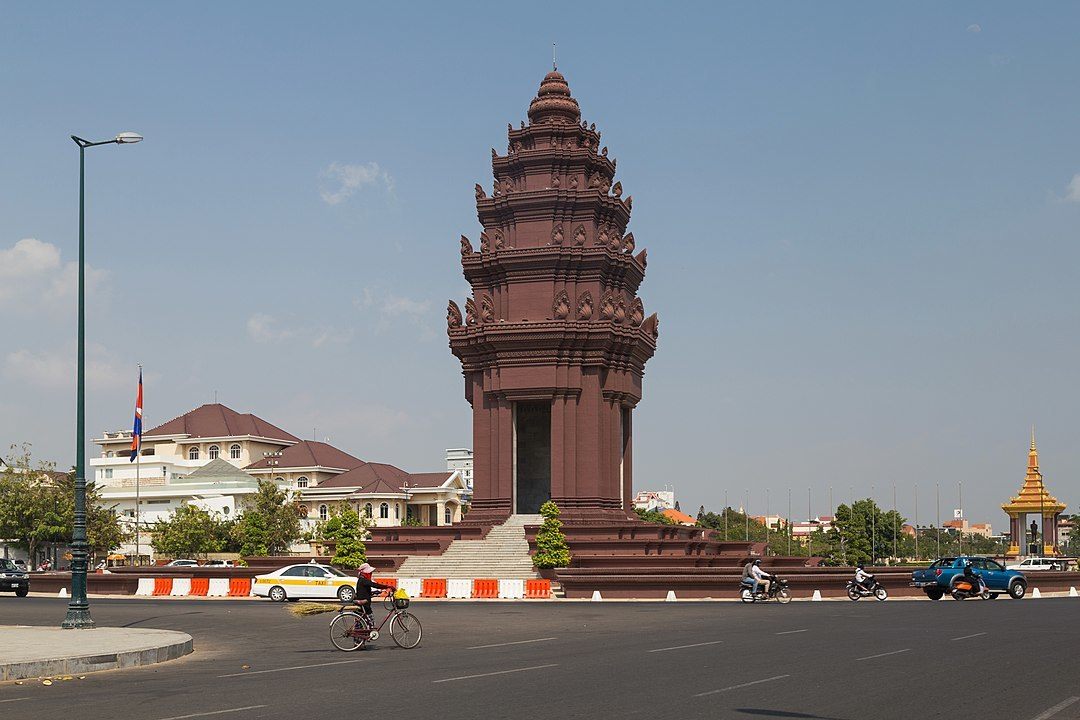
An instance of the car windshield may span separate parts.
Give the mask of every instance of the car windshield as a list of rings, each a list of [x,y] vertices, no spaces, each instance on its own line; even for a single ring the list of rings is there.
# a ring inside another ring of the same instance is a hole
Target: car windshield
[[[6,559],[0,559],[0,570],[17,570],[17,568],[10,560]]]
[[[320,566],[329,573],[336,576],[343,577],[350,577],[344,573],[333,567],[323,565],[325,566]]]
[[[930,565],[930,568],[939,568],[952,567],[955,560],[954,558],[942,558],[935,562]]]

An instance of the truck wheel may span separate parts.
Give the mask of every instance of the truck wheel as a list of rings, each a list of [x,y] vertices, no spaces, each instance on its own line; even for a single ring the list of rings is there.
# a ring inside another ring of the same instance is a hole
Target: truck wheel
[[[937,587],[925,589],[926,594],[931,600],[935,601],[939,600],[943,597],[944,593],[943,589]]]
[[[1011,582],[1008,588],[1008,592],[1011,598],[1016,599],[1022,599],[1026,592],[1026,587],[1023,582],[1017,579]]]
[[[28,595],[29,589],[28,587],[20,587],[15,590],[16,596],[21,597],[25,597]]]

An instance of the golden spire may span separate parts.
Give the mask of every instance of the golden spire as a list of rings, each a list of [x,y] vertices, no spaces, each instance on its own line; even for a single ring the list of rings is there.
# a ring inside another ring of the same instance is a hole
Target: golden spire
[[[1036,445],[1035,432],[1035,427],[1033,423],[1031,434],[1031,443],[1029,453],[1029,460],[1028,464],[1029,470],[1033,470],[1037,471],[1038,467],[1038,453]]]

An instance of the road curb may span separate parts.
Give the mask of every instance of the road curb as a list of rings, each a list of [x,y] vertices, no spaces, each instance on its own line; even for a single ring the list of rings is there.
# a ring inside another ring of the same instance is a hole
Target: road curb
[[[10,662],[0,662],[0,681],[7,681],[81,674],[106,670],[123,669],[149,665],[177,659],[193,652],[193,639],[189,634],[172,631],[148,631],[154,640],[145,639],[127,643],[127,647],[120,641],[115,642],[119,649],[114,651],[108,650],[67,657],[47,657],[55,651],[48,648],[48,642],[42,642],[42,657]],[[99,630],[60,630],[59,632],[69,634],[109,631],[115,629],[108,628]],[[20,630],[40,630],[47,633],[56,629],[50,628],[24,628]],[[131,635],[130,629],[123,634]]]

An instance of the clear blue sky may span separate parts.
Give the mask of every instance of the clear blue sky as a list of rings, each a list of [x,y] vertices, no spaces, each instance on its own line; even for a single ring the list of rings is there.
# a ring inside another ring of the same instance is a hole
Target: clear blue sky
[[[588,121],[598,123],[635,205],[631,229],[651,260],[641,296],[661,317],[661,335],[635,422],[637,487],[674,486],[685,510],[740,503],[749,488],[751,511],[785,511],[789,487],[801,516],[811,487],[815,514],[853,492],[890,504],[893,482],[909,518],[918,482],[920,522],[932,520],[934,483],[941,483],[943,513],[951,514],[960,480],[969,517],[1005,526],[998,506],[1023,478],[1030,423],[1037,423],[1048,486],[1073,509],[1080,503],[1078,431],[1080,160],[1077,138],[1080,8],[1073,4],[918,3],[889,8],[858,3],[773,4],[493,3],[456,11],[445,4],[239,3],[0,5],[0,329],[0,443],[32,441],[39,456],[73,462],[73,274],[76,245],[77,152],[67,135],[104,138],[129,129],[146,135],[144,144],[89,151],[88,236],[91,272],[89,432],[130,427],[136,362],[147,367],[146,414],[150,426],[213,399],[368,458],[422,471],[441,467],[443,449],[472,442],[459,367],[445,345],[445,300],[465,296],[456,237],[478,235],[472,187],[490,180],[490,147],[504,149],[506,124],[521,121],[558,41],[560,64]]]

